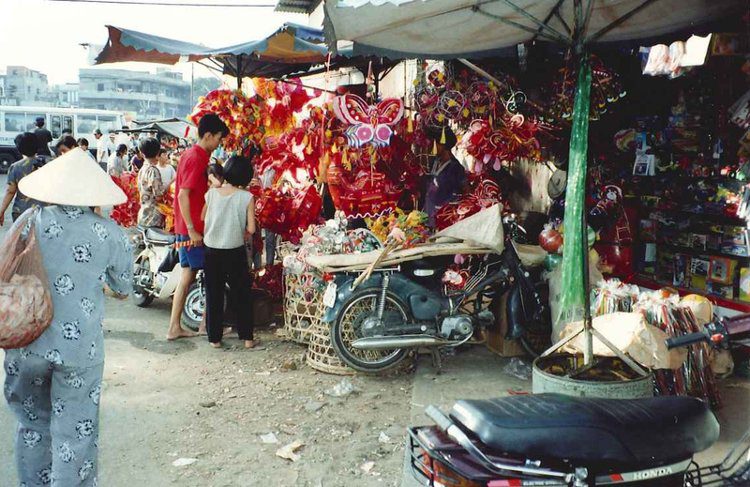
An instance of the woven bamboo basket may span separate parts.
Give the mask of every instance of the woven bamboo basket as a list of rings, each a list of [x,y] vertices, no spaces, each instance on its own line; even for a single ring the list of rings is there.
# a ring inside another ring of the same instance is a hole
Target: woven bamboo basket
[[[299,249],[299,246],[287,241],[279,241],[276,247],[276,253],[277,259],[283,262],[284,258],[291,255],[295,255]]]
[[[321,293],[305,287],[305,276],[286,274],[284,278],[285,284],[284,307],[284,330],[286,338],[299,344],[308,344],[310,332],[314,324],[319,323],[324,309]]]
[[[308,350],[306,356],[306,362],[310,367],[325,373],[337,375],[351,375],[355,372],[343,364],[332,347],[330,337],[330,325],[319,320],[312,326],[310,334]]]

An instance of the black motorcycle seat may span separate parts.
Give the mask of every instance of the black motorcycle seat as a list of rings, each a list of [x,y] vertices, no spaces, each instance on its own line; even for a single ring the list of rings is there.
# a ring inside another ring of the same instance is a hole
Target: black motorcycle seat
[[[170,233],[157,228],[147,227],[145,233],[146,239],[152,242],[162,244],[172,244],[175,240],[175,236]]]
[[[559,394],[539,394],[483,400],[458,400],[451,411],[451,417],[479,438],[482,443],[496,450],[533,459],[564,459],[589,465],[598,462],[625,464],[655,463],[690,458],[693,454],[708,448],[719,438],[719,424],[706,404],[697,399],[689,397],[659,397],[640,399],[605,399],[566,396]]]

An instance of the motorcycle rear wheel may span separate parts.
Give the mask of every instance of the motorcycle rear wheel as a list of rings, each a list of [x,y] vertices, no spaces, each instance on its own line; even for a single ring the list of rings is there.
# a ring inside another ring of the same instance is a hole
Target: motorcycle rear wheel
[[[189,288],[187,294],[185,304],[183,307],[181,315],[181,324],[189,329],[193,331],[198,331],[204,315],[206,305],[205,294],[198,283],[193,282]]]
[[[136,284],[139,275],[145,272],[151,272],[148,258],[142,260],[134,263],[133,276],[133,286],[132,299],[134,304],[139,307],[148,307],[153,302],[154,296],[141,286]]]
[[[354,292],[343,305],[331,329],[331,343],[339,358],[347,365],[357,371],[371,373],[380,372],[396,366],[407,356],[407,349],[372,350],[363,350],[355,348],[350,344],[356,339],[363,338],[360,328],[366,318],[374,315],[377,311],[381,290],[377,288],[371,288]],[[386,295],[386,303],[384,313],[384,320],[398,319],[403,323],[409,321],[409,314],[406,306],[402,300],[388,291]]]

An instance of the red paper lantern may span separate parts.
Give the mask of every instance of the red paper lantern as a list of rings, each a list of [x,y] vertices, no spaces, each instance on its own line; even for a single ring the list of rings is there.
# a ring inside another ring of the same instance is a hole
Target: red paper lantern
[[[558,253],[559,250],[563,243],[563,238],[559,231],[551,228],[547,228],[539,234],[539,244],[543,249],[549,253]]]

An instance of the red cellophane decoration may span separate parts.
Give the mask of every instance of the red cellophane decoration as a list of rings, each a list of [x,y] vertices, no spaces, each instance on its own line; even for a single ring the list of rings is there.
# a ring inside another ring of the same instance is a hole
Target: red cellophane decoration
[[[195,125],[199,124],[201,118],[208,113],[215,113],[226,123],[229,129],[229,135],[223,139],[223,146],[227,151],[242,154],[246,153],[252,146],[259,146],[264,135],[264,128],[261,115],[262,111],[266,109],[264,100],[258,96],[249,97],[240,90],[219,89],[210,92],[200,99],[189,118]]]
[[[436,226],[439,231],[484,209],[488,208],[498,203],[504,203],[504,210],[507,206],[502,197],[498,184],[492,180],[488,178],[480,176],[475,176],[469,178],[469,185],[470,189],[460,199],[442,206],[438,211],[436,215]]]
[[[261,192],[256,205],[256,219],[260,226],[282,236],[283,239],[295,242],[300,240],[302,232],[310,225],[317,222],[322,208],[322,199],[312,184],[303,189],[281,188],[265,188]]]
[[[490,166],[496,171],[501,169],[501,165],[505,162],[523,158],[538,160],[541,156],[539,143],[535,136],[538,129],[537,125],[520,115],[507,114],[492,123],[488,120],[475,120],[470,126],[463,143],[468,153],[476,159],[474,173],[482,173],[485,166]]]
[[[128,199],[125,203],[115,206],[110,216],[117,224],[123,227],[131,227],[137,225],[137,218],[140,207],[139,200],[140,200],[137,185],[137,173],[133,172],[125,172],[120,177],[112,176],[113,181],[121,188],[126,195]]]
[[[255,78],[253,81],[256,94],[265,100],[265,107],[261,114],[266,135],[280,135],[295,125],[294,114],[299,112],[313,99],[321,94],[316,91],[311,96],[303,86],[299,78],[282,81],[276,81],[263,78]]]

